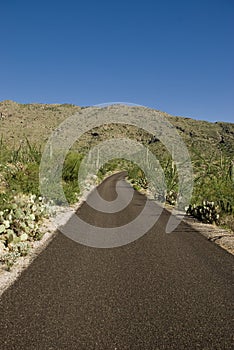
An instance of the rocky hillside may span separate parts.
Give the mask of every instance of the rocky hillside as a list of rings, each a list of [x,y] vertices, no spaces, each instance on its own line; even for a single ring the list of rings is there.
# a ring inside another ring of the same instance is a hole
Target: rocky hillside
[[[15,148],[27,138],[30,143],[43,145],[46,141],[54,129],[65,119],[78,111],[82,111],[82,107],[69,104],[21,104],[11,101],[0,102],[0,137],[9,145]],[[200,121],[189,118],[171,116],[167,113],[159,112],[173,124],[187,145],[191,153],[198,154],[207,159],[212,159],[212,157],[220,157],[221,154],[234,159],[234,124],[222,122],[211,123],[206,121]],[[79,142],[79,148],[83,150],[105,139],[120,136],[127,136],[149,145],[149,147],[157,153],[157,150],[163,149],[157,138],[133,127],[129,127],[111,124],[101,127],[86,134]]]

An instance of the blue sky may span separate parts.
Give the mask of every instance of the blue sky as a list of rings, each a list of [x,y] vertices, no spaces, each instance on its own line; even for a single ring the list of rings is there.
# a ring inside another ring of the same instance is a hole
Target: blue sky
[[[234,123],[234,0],[151,0],[139,1],[135,0],[101,1],[90,0],[84,1],[44,1],[23,1],[10,0],[1,2],[0,78],[0,100],[10,99],[22,103],[71,103],[83,106],[115,101],[128,102],[147,106],[173,114],[212,121],[221,120]]]

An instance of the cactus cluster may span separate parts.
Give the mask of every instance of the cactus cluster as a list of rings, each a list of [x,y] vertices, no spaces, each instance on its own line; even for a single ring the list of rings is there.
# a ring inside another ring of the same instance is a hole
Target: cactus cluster
[[[30,249],[30,244],[29,246],[28,242],[16,242],[18,243],[11,244],[7,247],[6,252],[0,256],[0,259],[2,263],[6,265],[7,269],[9,270],[20,256],[26,256],[28,253]]]
[[[178,195],[176,191],[175,190],[171,190],[167,192],[166,197],[166,202],[170,204],[171,205],[175,205],[177,203],[177,199]]]
[[[134,189],[135,188],[137,190],[142,189],[140,188],[147,189],[148,187],[148,182],[145,177],[139,177],[137,178],[131,179],[130,181],[132,184]]]
[[[43,236],[39,229],[39,223],[42,218],[51,214],[51,203],[46,203],[42,197],[36,197],[36,195],[25,195],[21,194],[14,197],[13,201],[7,206],[9,207],[0,211],[0,261],[10,268],[17,258],[17,257],[26,255],[28,252],[30,247],[29,242],[31,241],[38,240]]]
[[[189,206],[186,210],[187,214],[191,215],[197,219],[202,222],[207,223],[214,224],[212,223],[218,224],[220,215],[219,214],[220,209],[218,205],[214,202],[204,201],[202,205],[189,205]]]

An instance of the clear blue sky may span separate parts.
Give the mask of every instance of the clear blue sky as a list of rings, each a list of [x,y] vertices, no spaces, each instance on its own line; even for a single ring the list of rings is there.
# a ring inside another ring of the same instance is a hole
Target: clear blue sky
[[[32,1],[5,0],[1,2],[0,78],[0,100],[10,99],[23,103],[72,103],[83,106],[113,101],[129,102],[144,105],[173,114],[213,121],[220,120],[234,122],[234,0],[155,0],[81,1],[77,0],[55,1],[46,0]]]

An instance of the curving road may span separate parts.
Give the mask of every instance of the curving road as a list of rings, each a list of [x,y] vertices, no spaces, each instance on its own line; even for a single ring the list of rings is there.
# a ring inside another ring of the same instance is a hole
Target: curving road
[[[233,256],[207,240],[183,222],[172,234],[165,234],[165,226],[170,215],[165,209],[158,221],[150,231],[139,239],[127,245],[110,249],[92,248],[76,243],[59,233],[49,245],[10,288],[3,294],[0,303],[0,350],[6,350],[74,350],[110,350],[203,349],[219,350],[233,349],[233,280]],[[147,199],[135,191],[131,203],[118,213],[105,213],[94,210],[85,202],[77,213],[83,220],[100,227],[117,227],[129,222],[139,215]],[[121,173],[109,177],[97,189],[104,199],[111,201],[116,198],[115,184],[120,180],[126,193],[130,190],[129,185],[123,181],[125,174]],[[158,208],[155,203],[155,213]]]

